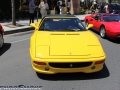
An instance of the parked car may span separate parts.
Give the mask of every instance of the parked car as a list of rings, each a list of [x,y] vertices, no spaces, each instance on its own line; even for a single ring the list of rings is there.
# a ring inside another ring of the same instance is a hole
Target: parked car
[[[108,13],[117,14],[120,12],[120,5],[116,4],[109,4],[107,10],[110,12]],[[105,10],[104,8],[104,13],[106,13]]]
[[[88,24],[93,24],[92,30],[93,29],[100,33],[100,36],[103,38],[109,37],[115,39],[120,39],[120,16],[118,14],[114,14],[100,13],[95,13],[97,14],[93,14],[86,16],[84,19],[86,27]]]
[[[4,39],[3,37],[4,33],[4,30],[1,24],[0,25],[0,47],[1,49],[4,43]]]
[[[88,25],[87,30],[85,27],[82,22],[78,18],[73,15],[54,15],[52,16],[46,16],[41,20],[39,20],[35,25],[34,23],[30,24],[31,26],[35,28],[35,32],[33,34],[30,39],[30,51],[31,63],[34,70],[39,73],[47,74],[66,73],[71,73],[78,72],[89,73],[101,71],[103,68],[104,63],[106,58],[106,55],[99,40],[97,36],[90,31],[88,29],[92,27],[94,25],[90,24]],[[97,53],[96,51],[97,49]]]

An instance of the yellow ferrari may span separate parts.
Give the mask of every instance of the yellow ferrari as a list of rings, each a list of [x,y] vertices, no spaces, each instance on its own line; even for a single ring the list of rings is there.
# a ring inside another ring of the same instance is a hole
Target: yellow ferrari
[[[91,24],[90,23],[86,29],[85,27],[81,21],[76,17],[71,15],[47,15],[49,16],[45,16],[42,20],[40,20],[36,23],[31,23],[30,25],[36,29],[30,39],[30,51],[31,63],[34,70],[39,73],[47,74],[66,73],[73,73],[78,72],[89,73],[96,72],[101,71],[105,62],[106,56],[101,44],[98,38],[92,32],[88,30],[90,28],[94,26]]]

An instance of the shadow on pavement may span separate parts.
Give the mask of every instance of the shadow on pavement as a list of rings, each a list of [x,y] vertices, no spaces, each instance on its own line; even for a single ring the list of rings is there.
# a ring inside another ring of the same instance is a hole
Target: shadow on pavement
[[[116,44],[120,44],[120,39],[117,39],[107,38],[104,40],[107,40],[111,42]],[[100,35],[99,32],[96,31],[92,29],[90,29],[91,31],[100,36]],[[102,37],[100,37],[100,38],[101,38]]]
[[[116,44],[120,44],[120,39],[115,39],[107,38],[107,40],[111,42]]]
[[[11,45],[10,43],[4,43],[3,47],[0,49],[0,56],[6,52],[6,51],[10,49]]]
[[[95,79],[99,79],[106,78],[110,76],[110,74],[105,64],[104,63],[104,67],[100,72],[85,74],[87,73],[69,73],[65,74],[67,73],[63,74],[56,74],[50,75],[37,73],[37,75],[40,79],[47,80],[55,81],[60,80],[86,80]]]

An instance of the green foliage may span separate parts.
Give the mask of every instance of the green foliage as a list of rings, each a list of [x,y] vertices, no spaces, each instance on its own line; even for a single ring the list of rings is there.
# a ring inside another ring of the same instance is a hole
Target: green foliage
[[[82,8],[81,6],[80,11],[81,14],[85,14],[85,11],[83,7]]]

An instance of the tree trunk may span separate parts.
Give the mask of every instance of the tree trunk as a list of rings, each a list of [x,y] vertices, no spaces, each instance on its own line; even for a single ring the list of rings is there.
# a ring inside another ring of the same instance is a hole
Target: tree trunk
[[[15,0],[11,0],[12,13],[12,24],[15,25],[16,25],[16,21],[15,14]]]

